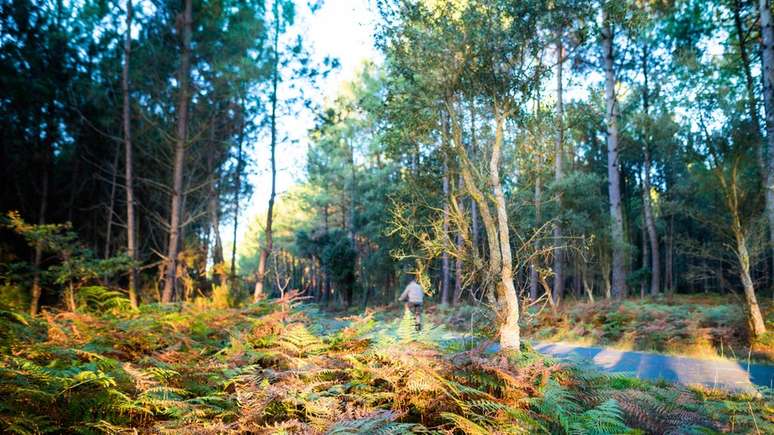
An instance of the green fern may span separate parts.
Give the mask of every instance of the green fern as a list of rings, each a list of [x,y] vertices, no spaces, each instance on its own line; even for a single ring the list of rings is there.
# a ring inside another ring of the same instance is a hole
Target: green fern
[[[397,336],[398,340],[402,343],[406,343],[413,342],[418,340],[420,334],[417,332],[414,317],[408,309],[404,309],[403,317],[401,319],[397,329]]]
[[[569,433],[576,435],[593,435],[620,434],[629,432],[630,430],[626,425],[623,420],[622,412],[615,399],[609,399],[595,408],[586,411],[579,415],[577,419],[570,424]]]

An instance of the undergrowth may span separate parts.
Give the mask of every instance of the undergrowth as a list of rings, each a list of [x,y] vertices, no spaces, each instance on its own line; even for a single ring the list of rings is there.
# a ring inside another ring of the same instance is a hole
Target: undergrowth
[[[0,307],[0,432],[13,433],[302,433],[558,433],[577,434],[608,433],[773,432],[771,397],[755,398],[648,383],[617,376],[607,376],[582,367],[566,365],[541,357],[526,346],[520,354],[486,354],[486,343],[471,348],[446,340],[444,328],[428,326],[418,332],[413,328],[411,315],[388,322],[375,320],[373,314],[336,319],[317,310],[314,305],[300,305],[292,293],[281,300],[265,301],[239,309],[216,309],[204,302],[180,305],[146,305],[135,313],[117,303],[103,304],[97,291],[78,313],[49,312],[38,318]]]
[[[641,350],[708,358],[720,357],[761,362],[774,362],[774,336],[771,332],[756,340],[751,340],[747,331],[745,316],[740,304],[709,296],[698,297],[678,296],[671,298],[617,301],[601,301],[594,303],[568,303],[557,314],[545,309],[540,315],[530,317],[526,332],[530,337],[541,340],[580,342],[589,345],[612,346],[626,350]],[[769,325],[774,327],[774,311],[771,306],[763,306]]]

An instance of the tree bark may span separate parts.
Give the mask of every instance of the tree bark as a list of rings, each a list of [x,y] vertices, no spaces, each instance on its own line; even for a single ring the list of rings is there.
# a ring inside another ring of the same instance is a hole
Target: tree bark
[[[474,198],[470,198],[471,216],[471,223],[472,243],[475,256],[479,254],[480,232],[478,206]],[[475,112],[473,104],[471,102],[470,109],[470,128],[469,153],[474,159],[477,153],[477,148],[475,140],[476,129],[475,118]]]
[[[132,262],[129,271],[129,278],[128,289],[131,307],[138,308],[139,300],[137,292],[137,254],[136,239],[135,200],[133,184],[133,150],[131,136],[130,82],[131,38],[131,28],[133,13],[132,0],[126,0],[126,24],[127,28],[124,43],[124,63],[122,73],[123,113],[123,127],[125,154],[125,183],[127,226],[127,253]]]
[[[750,258],[747,245],[747,235],[742,224],[740,213],[739,192],[738,159],[731,168],[730,179],[727,180],[722,167],[716,169],[717,173],[725,198],[727,207],[731,217],[731,227],[736,244],[736,253],[739,263],[740,279],[743,285],[747,305],[748,319],[751,334],[755,337],[759,337],[766,332],[765,323],[758,304],[752,279],[750,273]]]
[[[772,16],[770,0],[759,0],[759,8],[762,46],[762,62],[763,96],[765,112],[765,124],[767,149],[765,155],[761,160],[765,160],[765,167],[762,175],[765,181],[765,205],[769,228],[770,242],[774,247],[774,23]]]
[[[504,304],[504,322],[500,329],[500,343],[501,349],[518,351],[520,347],[519,310],[517,293],[513,282],[512,259],[507,212],[503,190],[499,177],[499,163],[503,139],[504,119],[505,115],[498,110],[497,104],[495,104],[495,113],[496,123],[495,137],[490,164],[490,178],[494,193],[499,231],[499,245],[501,257],[500,290],[497,295]]]
[[[245,106],[243,100],[240,109],[241,122],[237,153],[236,184],[236,189],[234,199],[234,221],[232,242],[230,274],[231,286],[235,287],[236,269],[236,251],[239,220],[238,221],[239,216],[241,187],[241,178],[243,153],[243,143],[245,131]]]
[[[458,254],[455,260],[455,287],[452,301],[454,305],[458,305],[460,302],[463,290],[463,262],[461,253],[463,249],[463,240],[462,231],[459,231],[456,237],[456,247]],[[464,189],[464,182],[460,173],[457,178],[457,182],[458,190],[461,191]],[[464,216],[464,201],[459,201],[460,214]]]
[[[42,263],[43,245],[41,241],[37,241],[35,247],[33,267],[34,271],[31,292],[30,313],[33,317],[39,312],[40,298],[42,294],[42,290],[40,280],[40,267]],[[47,142],[43,162],[44,168],[42,172],[41,200],[38,218],[38,225],[45,225],[46,221],[45,217],[47,208],[49,189],[49,174],[50,146]]]
[[[670,219],[667,239],[665,273],[665,282],[666,292],[670,294],[674,292],[674,279],[673,268],[674,262],[673,258],[674,222],[674,215],[670,215]]]
[[[593,283],[590,279],[588,275],[588,271],[587,262],[583,262],[580,266],[581,270],[582,284],[590,303],[594,303],[593,288]]]
[[[643,224],[641,230],[642,269],[647,269],[649,266],[648,256],[649,258],[648,249],[647,231],[645,227],[644,214],[643,212]],[[644,278],[640,284],[640,297],[644,299],[646,292],[647,282]]]
[[[734,0],[733,5],[733,9],[734,23],[737,36],[737,42],[740,56],[745,77],[745,85],[748,98],[748,108],[753,126],[757,136],[760,132],[760,122],[758,112],[757,100],[755,96],[755,92],[754,81],[751,70],[751,65],[747,48],[747,44],[745,40],[745,31],[741,16],[742,0]],[[758,153],[759,164],[763,169],[763,152]]]
[[[499,276],[501,269],[501,257],[498,239],[498,233],[495,221],[491,213],[487,199],[483,192],[478,187],[473,172],[472,164],[469,159],[462,140],[462,132],[452,113],[453,103],[449,103],[448,105],[453,132],[453,141],[458,153],[460,157],[460,170],[468,193],[478,206],[486,234],[489,247],[489,272],[492,279]],[[485,294],[491,295],[491,286],[485,289]]]
[[[173,300],[176,279],[177,259],[180,241],[181,220],[183,196],[183,170],[187,145],[188,127],[188,108],[190,100],[189,90],[190,60],[192,25],[192,0],[184,0],[184,10],[182,15],[181,32],[182,47],[181,52],[181,63],[179,73],[179,81],[180,85],[177,115],[178,119],[175,144],[172,195],[170,214],[169,239],[166,262],[164,289],[162,295],[162,302],[167,303]]]
[[[276,194],[276,157],[275,155],[277,140],[276,111],[277,107],[277,93],[279,69],[279,61],[278,44],[280,20],[278,3],[275,1],[273,6],[274,12],[274,29],[273,48],[274,52],[272,82],[272,93],[271,102],[272,106],[270,118],[271,133],[270,154],[271,178],[271,191],[268,206],[265,231],[266,239],[265,245],[261,251],[255,288],[253,298],[254,302],[258,302],[263,297],[264,283],[267,260],[273,248],[273,236],[272,231],[273,215],[273,211]]]
[[[448,201],[450,188],[449,183],[449,172],[448,163],[444,157],[444,171],[442,183],[443,185],[443,199],[444,203],[443,212],[443,227],[444,237],[448,236],[450,222],[449,211],[449,203]],[[450,272],[450,262],[448,250],[444,249],[442,256],[442,277],[441,300],[442,305],[449,305]]]
[[[53,99],[48,105],[47,114],[49,118],[46,129],[46,135],[42,150],[41,161],[42,170],[41,173],[41,198],[38,219],[38,225],[46,225],[46,215],[48,204],[51,172],[52,168],[52,159],[55,129],[54,104]],[[42,293],[40,268],[42,264],[43,246],[42,241],[36,241],[35,248],[33,266],[34,273],[31,290],[30,313],[33,317],[39,312],[40,300]]]
[[[563,71],[564,49],[562,39],[563,30],[560,28],[557,40],[557,64],[556,68],[557,86],[556,97],[557,135],[555,145],[555,177],[554,179],[557,184],[561,182],[563,178],[563,158],[564,126],[563,119],[564,115],[563,98]],[[564,262],[564,251],[562,247],[563,230],[561,222],[561,216],[562,202],[560,193],[558,200],[560,212],[555,224],[553,233],[554,239],[554,275],[553,298],[556,304],[560,304],[564,296],[565,286],[564,272],[563,268]]]
[[[208,171],[211,177],[208,194],[208,211],[210,222],[210,229],[214,237],[214,243],[212,249],[212,260],[214,266],[223,263],[224,257],[222,242],[219,229],[220,225],[219,206],[219,195],[218,188],[215,181],[218,177],[218,170],[215,166],[215,151],[213,150],[207,155],[208,163]]]
[[[106,259],[110,257],[110,247],[112,239],[112,234],[113,218],[115,211],[115,201],[117,185],[118,167],[120,152],[120,142],[116,148],[112,167],[110,199],[107,212],[106,221],[106,225],[107,223],[104,251],[104,258]]]
[[[606,110],[608,157],[608,187],[610,206],[612,254],[612,297],[620,299],[626,295],[625,270],[624,233],[623,224],[620,173],[619,147],[618,138],[618,106],[615,91],[616,80],[614,68],[614,46],[612,25],[606,12],[603,19],[602,42],[604,58]]]
[[[650,294],[656,297],[660,292],[660,257],[658,237],[656,229],[655,220],[652,209],[650,193],[651,188],[649,180],[650,162],[650,154],[647,145],[644,146],[643,181],[643,198],[644,214],[648,237],[650,245],[650,256],[651,260],[650,265],[651,271]]]
[[[642,196],[645,222],[650,245],[650,268],[651,272],[650,293],[653,297],[660,293],[660,253],[654,215],[652,210],[650,174],[651,170],[651,162],[650,145],[647,137],[643,142],[643,173],[642,177],[643,187]],[[644,78],[643,95],[643,109],[646,116],[649,120],[649,73],[648,60],[650,56],[650,52],[646,43],[642,54],[643,74]]]
[[[500,347],[504,350],[519,350],[520,340],[518,299],[513,281],[512,261],[507,214],[504,195],[499,177],[499,167],[505,118],[505,113],[495,101],[493,105],[496,125],[494,142],[489,163],[489,184],[493,190],[496,219],[492,216],[487,197],[478,187],[472,171],[472,166],[462,141],[461,129],[455,117],[451,116],[454,106],[453,102],[446,102],[452,123],[454,144],[460,159],[460,168],[468,192],[479,206],[488,241],[490,257],[490,276],[495,280],[493,284],[497,291],[498,301],[501,305],[499,315],[501,321],[500,330]]]
[[[538,257],[541,247],[538,237],[534,242],[534,248],[535,252],[530,261],[530,299],[533,301],[537,300],[538,296],[539,277],[538,264]],[[542,197],[542,179],[539,173],[536,176],[534,196],[535,218],[536,219],[535,226],[536,228],[540,228],[542,221],[541,205]]]

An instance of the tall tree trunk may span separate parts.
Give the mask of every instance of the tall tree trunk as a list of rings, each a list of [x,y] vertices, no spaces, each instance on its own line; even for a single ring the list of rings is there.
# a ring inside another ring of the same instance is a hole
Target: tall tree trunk
[[[35,247],[33,267],[34,271],[31,292],[30,313],[33,317],[39,312],[40,298],[42,294],[40,268],[42,263],[43,245],[41,241],[37,241]],[[50,144],[46,143],[45,157],[43,157],[43,163],[44,167],[42,172],[41,181],[41,199],[38,217],[38,225],[45,225],[46,221],[45,217],[48,203],[49,187]],[[49,139],[50,138],[46,138],[47,143]]]
[[[751,65],[745,38],[745,31],[741,16],[742,0],[733,0],[733,14],[739,52],[745,77],[745,85],[748,98],[748,108],[753,126],[757,136],[760,132],[760,122],[758,112],[757,100],[755,94],[754,80],[751,70]],[[758,155],[760,168],[764,168],[764,162],[763,153],[760,151]],[[762,151],[762,147],[758,149]]]
[[[519,350],[520,340],[518,299],[513,281],[512,260],[507,214],[503,190],[499,178],[499,166],[503,136],[505,113],[496,102],[493,107],[496,121],[495,137],[489,164],[489,185],[493,190],[496,219],[492,216],[489,203],[490,199],[479,189],[473,173],[473,168],[462,140],[462,130],[456,116],[452,116],[454,108],[454,101],[446,101],[453,132],[453,142],[460,159],[460,169],[468,192],[479,206],[483,223],[486,231],[489,250],[489,272],[498,296],[500,322],[500,345],[503,350]]]
[[[491,277],[484,291],[484,296],[488,298],[493,298],[492,291],[492,280],[500,276],[501,270],[501,254],[499,246],[497,225],[489,207],[488,199],[478,187],[475,176],[474,178],[473,168],[463,142],[462,130],[455,116],[452,116],[454,108],[454,102],[447,102],[447,108],[451,123],[453,144],[460,158],[460,170],[468,193],[478,206],[480,210],[480,214],[487,238],[489,250],[489,276]],[[497,291],[501,290],[500,285],[495,285]]]
[[[273,49],[274,53],[272,79],[271,116],[270,120],[271,132],[270,154],[271,176],[271,189],[267,212],[265,232],[266,237],[266,241],[265,245],[261,251],[255,288],[253,297],[254,303],[263,298],[264,283],[267,260],[273,248],[273,236],[272,231],[273,215],[273,211],[276,194],[276,157],[275,155],[277,140],[276,111],[277,107],[277,91],[279,76],[279,60],[278,43],[280,26],[279,7],[276,0],[273,5],[274,13],[274,30]]]
[[[558,185],[563,179],[563,160],[564,124],[563,120],[564,116],[563,97],[563,72],[564,50],[562,39],[563,33],[563,29],[559,29],[557,41],[557,63],[556,70],[557,84],[556,97],[557,135],[555,145],[555,181]],[[562,247],[563,230],[561,222],[561,211],[562,207],[561,194],[559,197],[559,208],[560,212],[554,227],[554,276],[553,297],[555,304],[560,304],[564,296],[565,286],[564,272],[563,268],[564,264],[564,251]]]
[[[614,36],[611,23],[606,13],[603,19],[602,42],[604,56],[606,109],[608,157],[608,187],[610,206],[612,254],[612,296],[618,299],[623,298],[626,294],[625,271],[624,230],[623,225],[618,135],[618,106],[615,91],[616,80],[614,68]]]
[[[674,283],[673,265],[674,265],[673,255],[674,225],[674,215],[670,215],[670,220],[668,229],[665,268],[665,282],[666,292],[670,294],[673,293],[675,284]]]
[[[747,307],[750,332],[755,338],[766,332],[765,323],[758,304],[752,279],[750,273],[750,258],[747,245],[747,235],[741,221],[739,198],[739,184],[738,159],[731,168],[730,179],[727,180],[722,168],[716,169],[724,194],[728,210],[731,216],[731,227],[736,243],[736,253],[739,263],[740,279],[743,285]]]
[[[46,225],[46,215],[48,204],[53,152],[55,127],[54,104],[53,99],[48,105],[47,114],[49,118],[47,124],[45,138],[41,152],[41,198],[38,219],[38,225]],[[39,312],[40,300],[42,293],[40,268],[42,264],[43,244],[41,241],[36,241],[35,248],[33,266],[34,271],[31,291],[30,314],[34,316]]]
[[[766,333],[765,323],[758,304],[753,283],[750,274],[750,262],[746,238],[737,236],[737,253],[741,268],[741,272],[740,277],[743,285],[749,319],[749,325],[751,333],[754,337],[758,337]]]
[[[463,248],[463,240],[462,231],[459,231],[456,237],[456,249],[458,254],[455,259],[455,287],[452,301],[454,305],[458,305],[461,299],[463,288],[463,262],[461,253]],[[458,191],[462,191],[464,188],[464,182],[460,173],[457,181]],[[459,201],[459,213],[463,216],[465,215],[464,210],[464,201]]]
[[[471,224],[472,242],[474,253],[474,255],[478,255],[480,242],[479,238],[480,232],[479,220],[478,205],[475,200],[476,199],[470,198],[471,208]],[[476,131],[475,116],[475,109],[472,103],[470,105],[470,125],[469,154],[475,159],[477,152],[477,148],[475,138]]]
[[[239,218],[240,203],[242,166],[243,156],[243,143],[245,132],[245,105],[243,100],[240,109],[241,122],[240,129],[240,134],[238,142],[236,176],[236,189],[234,199],[234,223],[233,228],[231,258],[230,277],[232,288],[235,284],[236,270],[236,252]]]
[[[129,282],[128,289],[131,307],[136,308],[140,304],[137,292],[137,270],[136,223],[134,207],[135,201],[133,183],[133,165],[131,133],[131,119],[130,98],[129,94],[130,86],[131,30],[133,12],[132,0],[126,0],[126,33],[124,41],[124,63],[122,73],[123,113],[123,129],[125,153],[125,183],[127,227],[127,253],[132,262],[129,271]]]
[[[177,259],[180,241],[181,220],[183,196],[183,173],[188,132],[188,109],[190,97],[189,92],[190,58],[192,26],[192,0],[184,0],[184,10],[182,16],[181,30],[182,42],[179,78],[180,87],[177,114],[177,126],[174,159],[172,195],[170,214],[169,239],[166,262],[164,289],[162,295],[162,302],[167,303],[172,301],[175,287],[177,263]]]
[[[654,296],[658,295],[660,291],[660,257],[658,237],[652,209],[650,192],[651,188],[649,180],[650,162],[650,155],[647,145],[644,146],[643,179],[643,201],[645,222],[650,246],[650,267],[651,271],[650,294]]]
[[[350,199],[348,219],[349,223],[349,228],[348,235],[356,256],[355,261],[356,265],[361,264],[361,256],[357,247],[356,232],[356,193],[357,183],[354,151],[354,142],[351,138],[348,142],[350,173]],[[353,294],[354,290],[353,285],[348,285],[345,292],[346,306],[351,308],[353,301]],[[354,267],[359,273],[360,280],[367,283],[362,272],[362,268]]]
[[[645,227],[644,221],[641,230],[641,237],[642,269],[646,269],[649,267],[648,256],[649,258],[648,249],[647,231]],[[640,286],[640,294],[641,298],[645,298],[647,284],[648,284],[647,280],[642,279]],[[643,221],[645,220],[643,212]]]
[[[214,238],[214,243],[212,249],[212,259],[215,266],[224,262],[224,256],[222,242],[220,234],[219,197],[218,188],[216,184],[216,179],[219,179],[218,170],[215,166],[214,157],[215,152],[210,152],[207,157],[208,161],[208,166],[211,177],[208,194],[208,211],[210,223],[210,228]]]
[[[503,139],[504,122],[505,114],[499,110],[495,103],[495,111],[496,125],[495,136],[489,168],[490,172],[490,180],[493,188],[496,207],[499,238],[499,246],[501,257],[500,290],[497,294],[504,305],[504,322],[500,329],[500,345],[502,349],[509,349],[518,351],[520,347],[520,331],[518,323],[519,315],[518,299],[513,280],[512,261],[507,210],[503,191],[499,176],[499,164]]]
[[[538,235],[534,243],[534,248],[535,252],[530,261],[530,288],[530,299],[533,301],[537,300],[540,281],[539,283],[538,257],[541,247]],[[541,211],[542,201],[542,179],[539,172],[536,177],[534,196],[535,218],[535,227],[539,229],[542,224],[542,215]]]
[[[763,96],[765,112],[765,121],[767,149],[765,155],[765,168],[763,175],[765,182],[765,197],[766,211],[769,227],[770,242],[774,247],[774,23],[772,16],[770,0],[759,0],[759,7],[762,47],[762,62]]]
[[[448,163],[444,157],[444,171],[442,183],[443,185],[443,199],[444,203],[443,214],[443,230],[445,238],[448,235],[450,222],[449,211],[449,194],[450,190],[449,181],[449,170]],[[442,305],[449,305],[450,272],[450,262],[448,250],[444,249],[442,256],[442,276],[441,301]]]
[[[590,279],[588,275],[588,271],[587,262],[583,262],[580,264],[581,272],[581,276],[583,283],[582,283],[590,303],[594,303],[593,288],[593,283]]]
[[[645,139],[642,146],[643,150],[643,171],[642,180],[643,188],[642,194],[645,223],[650,245],[650,267],[651,273],[650,290],[650,294],[654,296],[658,295],[660,291],[660,253],[654,215],[652,210],[650,174],[651,170],[651,162],[650,145],[648,139]],[[650,51],[647,44],[645,44],[642,55],[643,75],[644,79],[643,94],[643,108],[645,116],[649,118],[649,70],[648,61],[650,57]]]
[[[105,259],[109,258],[111,253],[110,250],[112,238],[112,233],[113,219],[115,211],[115,200],[117,187],[118,165],[120,153],[120,142],[116,148],[112,167],[110,200],[109,202],[106,219],[107,223],[104,251],[104,257]]]
[[[220,285],[220,280],[223,270],[217,266],[221,266],[224,261],[224,256],[221,236],[220,233],[220,194],[217,181],[220,177],[220,171],[216,161],[219,157],[220,151],[220,146],[216,140],[216,127],[214,123],[209,127],[209,139],[208,144],[210,148],[206,158],[207,175],[209,179],[207,195],[207,214],[209,219],[206,230],[207,239],[206,248],[204,253],[205,261],[205,273],[207,260],[210,253],[210,236],[212,239],[212,259],[213,265],[219,272],[213,274],[213,281]]]

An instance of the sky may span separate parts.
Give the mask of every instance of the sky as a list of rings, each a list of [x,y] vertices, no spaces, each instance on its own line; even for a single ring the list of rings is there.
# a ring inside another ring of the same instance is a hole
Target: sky
[[[305,89],[304,96],[312,98],[318,106],[323,106],[326,99],[334,99],[342,85],[353,78],[360,65],[367,60],[379,61],[380,55],[374,46],[373,32],[375,28],[378,14],[373,0],[324,0],[323,6],[312,15],[303,1],[299,1],[298,22],[293,30],[302,34],[313,59],[313,63],[321,64],[326,56],[338,59],[340,67],[318,82],[317,90]],[[279,196],[294,184],[303,179],[303,169],[308,142],[306,137],[308,130],[314,126],[314,113],[303,111],[290,117],[284,113],[278,120],[278,135],[287,139],[277,147],[277,192]],[[240,228],[238,238],[242,238],[248,223],[256,219],[263,220],[270,193],[269,140],[267,135],[261,135],[248,147],[252,160],[256,163],[249,176],[249,181],[255,190],[248,204],[243,204],[243,210],[240,214]],[[277,92],[282,99],[283,89],[282,85]],[[231,234],[230,230],[223,229],[222,234]],[[298,108],[286,108],[295,113]],[[224,240],[229,245],[231,240]]]

